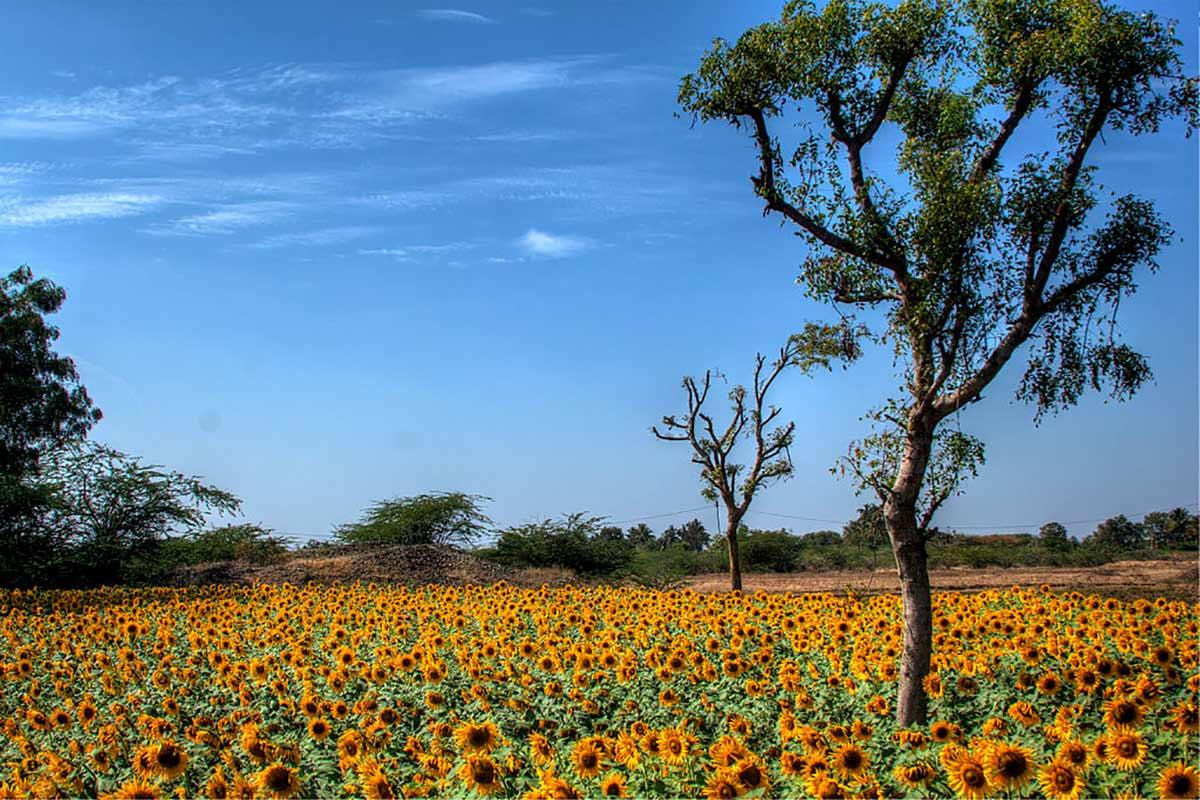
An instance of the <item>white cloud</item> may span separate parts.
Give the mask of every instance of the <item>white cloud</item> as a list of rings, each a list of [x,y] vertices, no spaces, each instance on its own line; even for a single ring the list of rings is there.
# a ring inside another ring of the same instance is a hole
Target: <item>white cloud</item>
[[[146,232],[162,235],[199,236],[218,234],[230,234],[238,230],[268,223],[286,216],[292,206],[288,203],[271,201],[232,204],[205,213],[178,218],[163,225],[152,228]]]
[[[457,241],[444,244],[432,245],[427,244],[409,245],[391,248],[359,249],[356,254],[392,257],[399,261],[412,261],[422,256],[434,256],[471,249],[476,246],[468,242]]]
[[[584,238],[565,235],[557,235],[544,232],[537,229],[531,229],[517,240],[517,245],[528,254],[532,256],[547,258],[560,258],[576,255],[594,246],[590,240]]]
[[[44,224],[124,217],[142,213],[165,201],[161,196],[129,193],[78,193],[30,202],[11,202],[0,211],[0,225],[19,227],[30,227]]]
[[[478,13],[455,9],[426,9],[416,12],[422,17],[428,20],[443,22],[454,22],[480,24],[494,24],[497,20]]]

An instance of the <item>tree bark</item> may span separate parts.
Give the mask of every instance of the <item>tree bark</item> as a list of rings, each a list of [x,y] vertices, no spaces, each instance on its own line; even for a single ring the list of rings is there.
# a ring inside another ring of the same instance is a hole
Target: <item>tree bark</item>
[[[899,573],[903,610],[903,642],[897,704],[897,724],[902,727],[925,724],[927,720],[927,704],[923,682],[929,672],[932,647],[932,609],[924,531],[918,529],[916,506],[932,449],[933,427],[925,415],[914,414],[910,420],[904,455],[891,492],[884,502],[884,514]]]
[[[731,591],[742,591],[742,578],[740,564],[740,559],[737,538],[737,533],[740,523],[740,519],[735,521],[731,515],[726,526],[725,536],[727,543]]]

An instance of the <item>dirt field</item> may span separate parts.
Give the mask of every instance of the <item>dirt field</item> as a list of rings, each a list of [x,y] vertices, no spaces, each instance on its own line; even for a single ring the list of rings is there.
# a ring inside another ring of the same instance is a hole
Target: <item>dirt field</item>
[[[977,569],[967,568],[940,569],[931,571],[931,582],[935,591],[974,591],[998,587],[1047,585],[1057,590],[1072,590],[1124,597],[1169,597],[1197,601],[1200,583],[1197,560],[1194,556],[1158,561],[1122,561],[1095,567],[1066,568],[1054,567],[990,568]],[[744,590],[750,592],[762,589],[771,592],[843,592],[851,590],[857,593],[897,592],[899,587],[895,567],[872,572],[863,570],[787,573],[749,573],[743,576]],[[728,577],[722,573],[691,577],[685,585],[698,591],[722,591],[728,588]]]

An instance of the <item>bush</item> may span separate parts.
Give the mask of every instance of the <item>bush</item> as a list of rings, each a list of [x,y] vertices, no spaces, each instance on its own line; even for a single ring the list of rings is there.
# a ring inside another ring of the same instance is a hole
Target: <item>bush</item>
[[[576,513],[565,516],[558,520],[547,520],[513,527],[503,530],[494,546],[480,552],[482,556],[509,566],[532,567],[565,567],[583,575],[597,576],[614,574],[625,570],[634,558],[635,550],[628,542],[601,534],[603,518]]]
[[[489,529],[492,521],[481,512],[481,504],[491,498],[459,492],[425,494],[377,502],[365,512],[361,521],[340,526],[335,531],[335,536],[342,542],[409,545],[432,544],[470,546]]]

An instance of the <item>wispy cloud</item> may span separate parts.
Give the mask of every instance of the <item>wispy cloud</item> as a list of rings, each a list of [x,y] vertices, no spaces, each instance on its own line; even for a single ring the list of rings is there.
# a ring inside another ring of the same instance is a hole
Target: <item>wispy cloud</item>
[[[165,198],[154,195],[123,193],[77,193],[29,202],[12,202],[0,210],[0,225],[15,227],[30,227],[48,224],[127,217],[142,213],[164,202]]]
[[[480,24],[496,24],[496,19],[474,12],[456,9],[424,9],[417,12],[419,16],[428,20],[440,22],[450,22]]]
[[[551,234],[537,229],[531,229],[517,240],[517,246],[527,254],[534,257],[549,258],[561,258],[573,256],[592,248],[595,244],[591,240],[575,236]]]
[[[270,236],[249,245],[253,249],[274,249],[297,246],[326,246],[345,243],[374,233],[377,228],[366,226],[340,226],[314,230],[285,233]]]
[[[231,204],[205,213],[187,216],[172,220],[162,225],[148,229],[147,232],[160,235],[197,236],[230,234],[243,229],[269,223],[285,217],[294,206],[289,203],[274,201],[265,201]]]
[[[406,245],[397,247],[364,249],[357,250],[357,255],[385,256],[401,261],[413,261],[422,257],[435,256],[464,251],[477,247],[473,243],[461,241],[439,244],[428,244]]]

